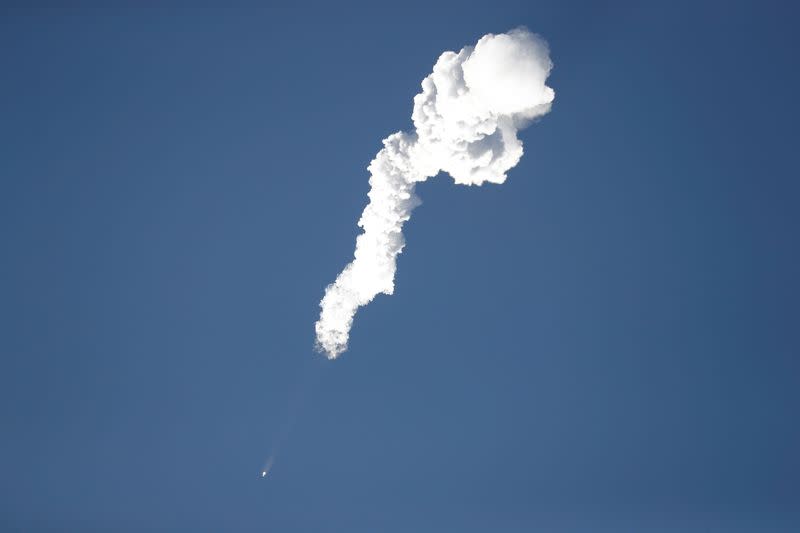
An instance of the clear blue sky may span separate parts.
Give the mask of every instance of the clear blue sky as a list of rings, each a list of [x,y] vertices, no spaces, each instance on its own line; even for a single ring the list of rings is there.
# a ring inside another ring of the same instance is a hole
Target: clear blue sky
[[[528,1],[309,5],[298,2],[277,9],[0,10],[0,531],[327,532],[787,532],[800,530],[800,333],[798,131],[797,12],[786,2],[545,3]],[[312,352],[313,327],[324,288],[351,258],[359,213],[367,201],[367,165],[388,133],[409,128],[412,99],[439,54],[522,24],[551,43],[556,101],[552,113],[521,134],[527,152],[504,186],[457,187],[444,175],[418,187],[423,202],[408,225],[393,297],[380,296],[357,316],[349,351],[332,364]],[[264,461],[280,435],[286,435],[269,478],[258,478]]]

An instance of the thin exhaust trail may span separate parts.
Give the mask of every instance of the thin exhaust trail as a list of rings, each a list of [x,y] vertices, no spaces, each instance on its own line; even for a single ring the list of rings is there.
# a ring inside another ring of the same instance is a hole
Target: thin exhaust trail
[[[290,390],[285,416],[273,437],[269,453],[261,466],[260,477],[264,478],[268,476],[305,407],[309,400],[313,395],[322,378],[327,362],[315,357],[305,361],[295,384]]]

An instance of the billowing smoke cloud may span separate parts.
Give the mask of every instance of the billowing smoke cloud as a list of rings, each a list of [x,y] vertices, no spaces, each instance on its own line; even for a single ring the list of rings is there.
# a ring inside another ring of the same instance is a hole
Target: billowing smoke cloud
[[[398,132],[383,140],[384,146],[369,165],[370,183],[369,202],[357,224],[364,230],[356,239],[354,259],[327,288],[321,303],[321,315],[316,324],[317,348],[332,359],[346,350],[350,329],[358,307],[366,305],[379,293],[392,295],[397,257],[404,247],[403,225],[420,202],[414,191],[415,185],[443,171],[451,175],[457,184],[480,185],[485,182],[504,183],[506,172],[517,164],[524,150],[516,132],[549,111],[555,93],[545,82],[552,67],[546,42],[522,27],[500,35],[487,34],[473,47],[469,45],[457,53],[448,50],[440,56],[430,75],[423,80],[421,93],[415,96],[412,117],[415,129],[412,133]]]

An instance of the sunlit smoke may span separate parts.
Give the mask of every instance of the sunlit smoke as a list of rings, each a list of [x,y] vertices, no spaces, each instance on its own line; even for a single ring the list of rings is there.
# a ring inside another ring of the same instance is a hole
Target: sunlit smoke
[[[383,147],[369,165],[370,181],[369,202],[357,223],[364,231],[357,237],[354,258],[327,289],[321,303],[321,313],[316,325],[317,348],[332,359],[346,350],[353,319],[358,308],[368,303],[379,293],[392,295],[397,256],[404,248],[403,225],[420,202],[415,193],[415,185],[443,171],[448,173],[457,184],[480,185],[486,182],[501,184],[506,180],[506,172],[517,164],[523,153],[522,143],[517,137],[518,130],[549,111],[555,92],[545,84],[552,66],[546,41],[521,27],[505,34],[483,36],[474,47],[468,46],[457,52],[444,52],[433,67],[433,72],[422,81],[422,92],[415,96],[412,117],[415,131],[394,133],[384,140]]]

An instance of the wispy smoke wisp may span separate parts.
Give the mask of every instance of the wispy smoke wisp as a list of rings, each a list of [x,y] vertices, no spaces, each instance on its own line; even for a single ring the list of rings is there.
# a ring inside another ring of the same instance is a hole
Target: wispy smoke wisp
[[[393,294],[397,256],[404,248],[403,225],[420,202],[414,191],[415,185],[443,171],[451,175],[457,184],[478,185],[488,182],[500,184],[506,180],[506,172],[517,164],[524,152],[516,132],[549,111],[555,92],[544,84],[552,67],[547,42],[522,27],[504,34],[486,34],[474,47],[467,46],[457,53],[448,50],[440,56],[430,75],[423,80],[421,93],[415,96],[412,118],[415,130],[411,133],[398,132],[383,140],[384,146],[369,165],[370,183],[369,202],[357,224],[364,230],[356,239],[354,259],[327,288],[321,303],[321,315],[316,324],[317,348],[332,359],[346,350],[353,319],[358,308],[369,303],[378,293]]]

